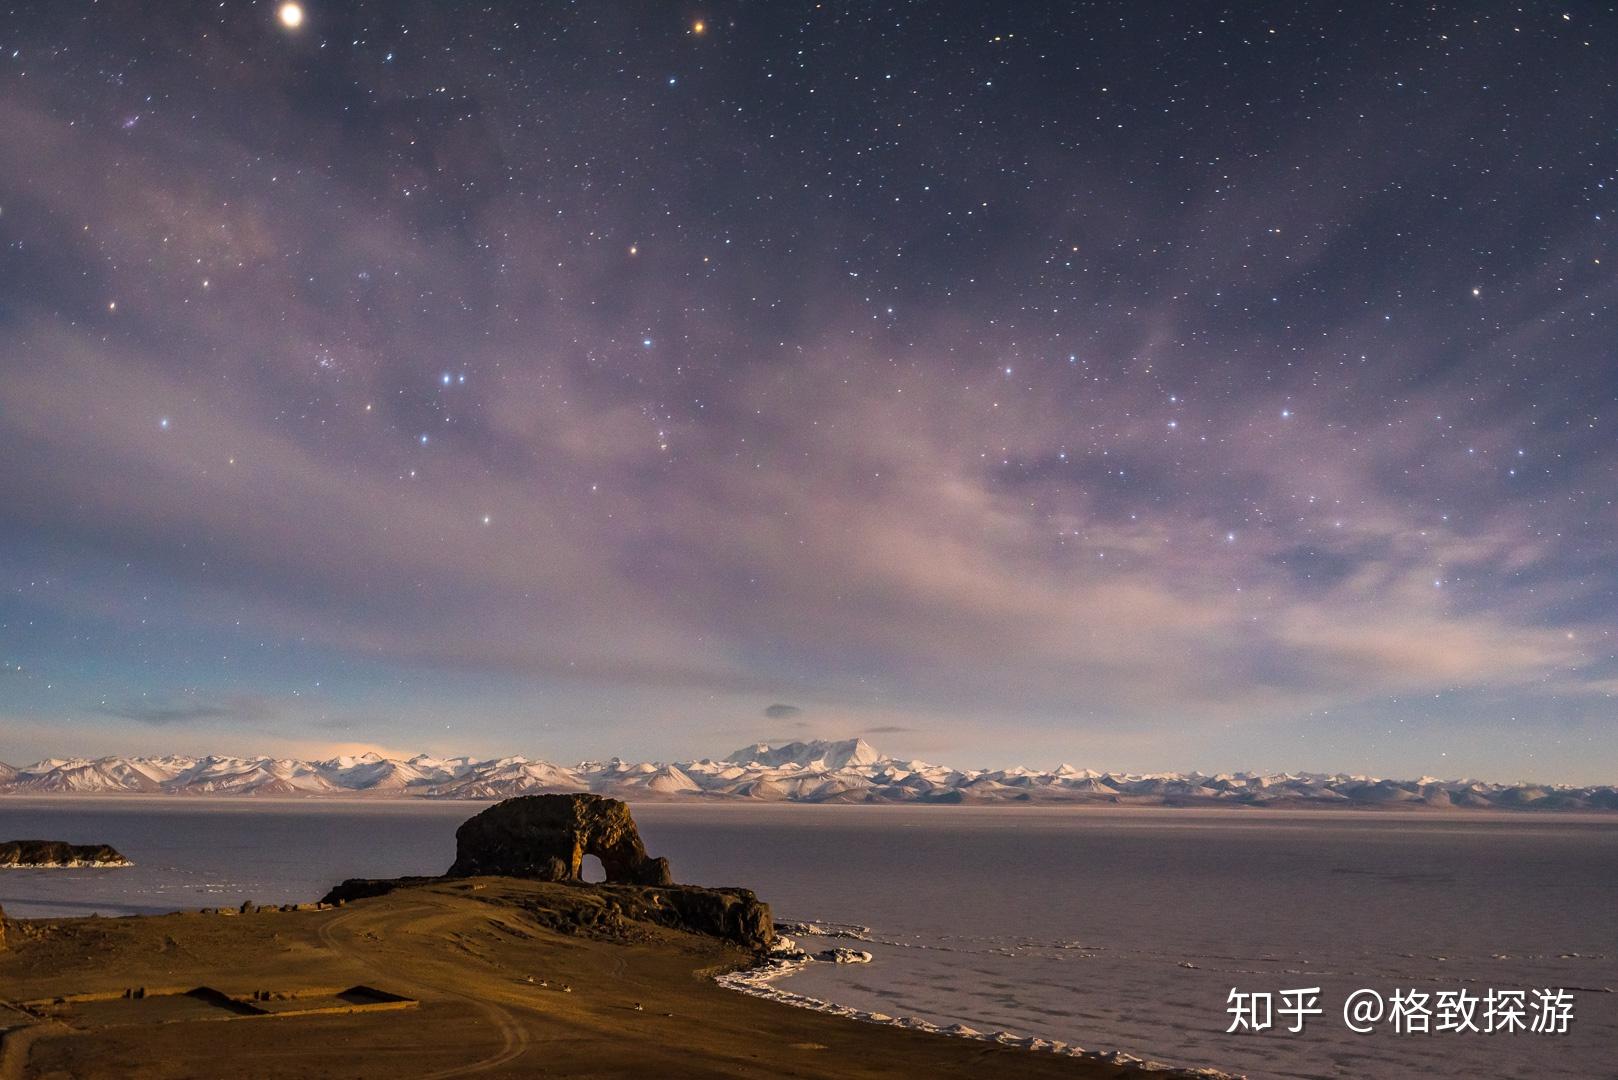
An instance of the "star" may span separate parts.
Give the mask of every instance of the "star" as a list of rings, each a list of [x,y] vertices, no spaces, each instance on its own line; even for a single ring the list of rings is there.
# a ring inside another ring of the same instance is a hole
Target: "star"
[[[1012,758],[1019,719],[1067,710],[1066,669],[1098,673],[1094,699],[1152,712],[1258,711],[1216,751],[1220,761],[1272,761],[1271,735],[1298,730],[1300,759],[1333,768],[1405,768],[1370,738],[1417,715],[1386,703],[1393,689],[1455,692],[1423,739],[1476,703],[1548,718],[1509,735],[1596,738],[1612,709],[1618,534],[1603,526],[1618,498],[1618,380],[1603,350],[1618,330],[1603,247],[1618,176],[1590,165],[1590,140],[1618,120],[1598,59],[1618,49],[1618,25],[1548,14],[1488,25],[1490,78],[1423,82],[1367,42],[1430,40],[1421,5],[1331,27],[1320,49],[1289,46],[1279,4],[1254,8],[1251,32],[1173,12],[1129,28],[1105,19],[1032,24],[1014,4],[990,22],[950,11],[913,24],[901,4],[872,4],[858,22],[762,4],[739,21],[702,0],[661,10],[659,27],[602,19],[587,31],[595,65],[576,65],[582,29],[497,0],[437,20],[303,0],[263,0],[201,24],[173,5],[147,5],[134,41],[46,4],[0,47],[17,143],[30,161],[1,205],[0,357],[0,435],[5,483],[49,505],[0,530],[0,565],[80,559],[52,551],[53,521],[70,520],[109,610],[153,617],[151,633],[104,661],[70,662],[100,632],[67,607],[51,622],[78,695],[155,693],[213,647],[209,628],[228,612],[266,658],[260,693],[305,659],[287,627],[357,635],[382,663],[515,662],[548,672],[579,651],[546,611],[588,609],[588,639],[628,642],[606,683],[689,667],[722,684],[769,685],[806,670],[856,725],[867,651],[876,649],[896,716],[961,689],[1002,702],[985,754]],[[1129,604],[1125,666],[1088,634],[1050,634],[1049,613]],[[558,572],[465,563],[455,546],[523,545],[537,529]],[[426,596],[458,633],[447,647],[400,619]],[[1467,112],[1492,117],[1486,153],[1445,126]],[[1304,703],[1354,705],[1343,725],[1293,724]],[[286,589],[289,552],[306,553],[323,590]],[[1618,744],[1564,769],[1618,779]],[[1468,752],[1482,775],[1518,767],[1493,741]],[[377,703],[418,725],[433,712],[392,689]],[[320,512],[258,528],[263,498]],[[1374,155],[1319,136],[1319,124],[1347,120]],[[468,722],[505,709],[496,687],[470,695]],[[1188,677],[1152,681],[1162,657],[1142,643],[1165,643]],[[1509,164],[1525,161],[1558,197],[1533,198]],[[702,692],[681,686],[669,714],[699,714]],[[831,68],[854,39],[879,60]],[[1230,147],[1285,145],[1281,167]],[[696,723],[668,733],[673,749],[707,738]],[[1198,122],[1206,100],[1222,103],[1219,125]],[[103,717],[67,739],[102,739]]]

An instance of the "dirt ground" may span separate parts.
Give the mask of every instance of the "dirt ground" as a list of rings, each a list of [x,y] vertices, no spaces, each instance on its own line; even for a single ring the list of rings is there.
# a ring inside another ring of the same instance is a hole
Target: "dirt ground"
[[[51,920],[14,924],[7,951],[0,953],[0,1080],[90,1078],[441,1078],[465,1076],[616,1078],[1093,1078],[1139,1075],[1128,1069],[830,1017],[737,994],[715,985],[712,974],[747,964],[746,954],[713,939],[641,924],[613,940],[546,930],[525,906],[567,904],[570,886],[489,878],[433,883],[327,910]],[[264,1016],[234,1002],[277,999],[265,1012],[288,1011],[285,994],[309,994],[324,1007]],[[391,999],[386,1008],[368,1007],[369,993],[342,995],[351,987],[373,987]],[[55,1001],[93,993],[111,1000]],[[220,993],[185,996],[200,986]]]

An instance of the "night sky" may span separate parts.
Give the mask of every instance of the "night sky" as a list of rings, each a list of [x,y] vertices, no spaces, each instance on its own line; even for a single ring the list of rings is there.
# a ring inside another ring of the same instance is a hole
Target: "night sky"
[[[336,3],[140,3],[63,0],[0,11],[0,760],[118,752],[322,753],[351,748],[554,757],[718,755],[754,738],[865,735],[885,751],[966,765],[1299,769],[1583,782],[1618,780],[1618,85],[1618,14],[1610,4],[1285,4]]]

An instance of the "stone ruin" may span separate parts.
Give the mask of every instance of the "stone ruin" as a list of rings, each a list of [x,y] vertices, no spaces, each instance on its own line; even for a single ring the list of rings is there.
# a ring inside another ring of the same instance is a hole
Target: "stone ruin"
[[[609,884],[668,886],[673,882],[667,859],[648,856],[626,803],[594,794],[548,794],[512,798],[488,808],[463,823],[456,833],[457,857],[447,877],[497,875],[555,882],[582,881],[581,864],[587,854],[599,858]]]

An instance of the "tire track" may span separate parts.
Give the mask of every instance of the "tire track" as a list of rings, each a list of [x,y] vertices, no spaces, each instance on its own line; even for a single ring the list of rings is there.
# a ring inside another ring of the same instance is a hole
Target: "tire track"
[[[529,1050],[530,1038],[526,1027],[503,1007],[475,996],[419,978],[403,977],[396,971],[379,969],[362,951],[347,946],[335,931],[361,919],[368,913],[363,911],[349,911],[328,920],[318,928],[317,935],[322,945],[371,972],[383,981],[404,982],[409,989],[421,988],[468,1003],[490,1020],[501,1036],[501,1048],[493,1054],[470,1063],[421,1075],[421,1080],[441,1080],[490,1072],[513,1062]],[[433,907],[421,906],[398,910],[397,914],[436,911]]]

